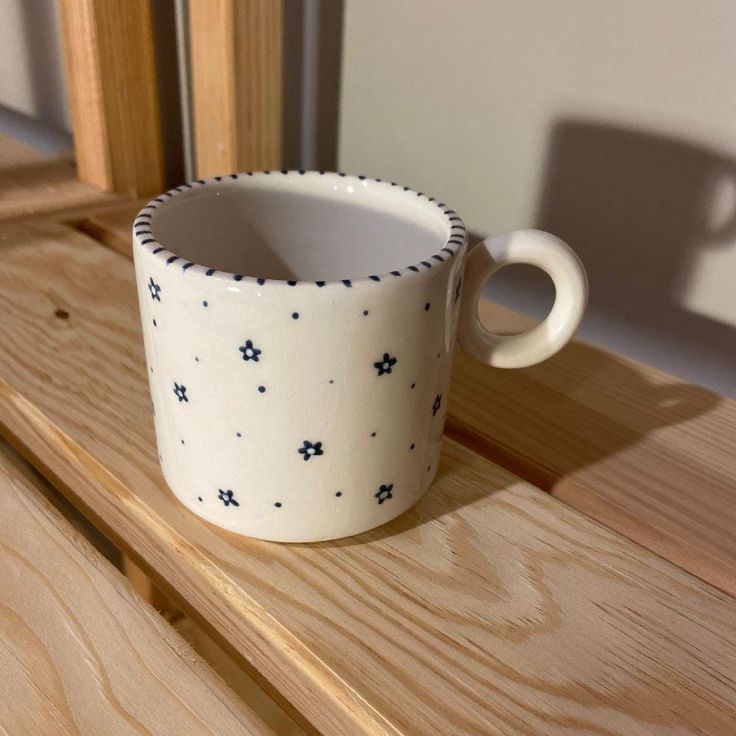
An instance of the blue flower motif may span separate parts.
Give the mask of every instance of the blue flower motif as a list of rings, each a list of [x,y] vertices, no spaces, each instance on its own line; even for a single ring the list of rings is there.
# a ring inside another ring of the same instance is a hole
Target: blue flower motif
[[[392,374],[392,368],[397,362],[397,358],[391,357],[388,353],[384,353],[383,357],[381,360],[374,362],[374,366],[378,372],[378,376],[385,374]]]
[[[219,491],[218,497],[223,503],[225,507],[232,505],[233,506],[237,507],[241,504],[234,498],[233,490],[226,489],[228,490],[218,489]]]
[[[153,279],[154,278],[150,277],[148,286],[152,299],[160,302],[161,300],[160,296],[161,288]]]
[[[374,495],[379,505],[383,503],[383,502],[392,498],[392,494],[393,484],[386,485],[381,485],[378,490]]]
[[[433,404],[432,410],[433,414],[433,416],[435,416],[441,407],[442,395],[437,395]]]
[[[239,350],[242,354],[243,360],[248,361],[252,360],[259,363],[259,357],[262,351],[254,346],[251,340],[246,340],[243,346],[240,347]]]
[[[174,387],[173,391],[178,398],[179,402],[188,402],[188,398],[186,394],[187,389],[185,385],[180,385],[174,381]]]
[[[323,455],[322,442],[317,442],[313,443],[304,439],[302,447],[298,449],[298,453],[302,455],[304,461],[308,461],[313,456]]]

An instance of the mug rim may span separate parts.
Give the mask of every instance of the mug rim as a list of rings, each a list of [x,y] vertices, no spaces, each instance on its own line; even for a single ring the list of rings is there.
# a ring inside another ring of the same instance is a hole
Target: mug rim
[[[282,169],[245,172],[194,180],[170,189],[148,202],[137,214],[133,224],[133,242],[168,266],[185,260],[181,267],[184,272],[191,271],[208,277],[262,285],[268,282],[290,286],[309,285],[318,287],[333,286],[351,287],[356,284],[380,282],[390,277],[397,278],[425,272],[450,261],[467,246],[467,230],[461,217],[445,203],[412,188],[378,178],[319,170],[293,170]],[[335,176],[359,183],[367,181],[398,189],[403,194],[412,194],[433,204],[440,210],[450,233],[441,248],[430,255],[424,260],[388,272],[347,279],[315,281],[307,280],[289,280],[239,274],[209,267],[205,265],[184,259],[157,241],[153,233],[156,212],[181,193],[196,189],[202,189],[232,180],[236,181],[245,177],[258,178],[275,174],[281,176],[302,176],[308,174],[316,174],[320,176]]]

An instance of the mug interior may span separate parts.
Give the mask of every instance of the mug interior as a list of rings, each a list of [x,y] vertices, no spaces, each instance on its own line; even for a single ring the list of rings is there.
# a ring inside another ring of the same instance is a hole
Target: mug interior
[[[157,208],[151,222],[152,235],[160,245],[182,258],[216,270],[269,279],[327,281],[358,278],[387,273],[427,260],[444,248],[452,226],[445,206],[422,194],[387,182],[348,175],[313,172],[262,172],[220,177],[177,191]]]

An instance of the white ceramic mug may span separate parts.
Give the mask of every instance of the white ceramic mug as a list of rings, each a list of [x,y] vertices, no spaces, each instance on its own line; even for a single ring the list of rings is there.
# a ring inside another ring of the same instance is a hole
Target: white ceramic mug
[[[186,184],[161,195],[144,207],[134,222],[134,255],[158,446],[164,475],[172,491],[188,508],[214,524],[239,533],[270,540],[307,542],[348,536],[385,523],[411,507],[428,489],[437,469],[457,325],[462,344],[475,357],[493,366],[520,367],[539,362],[559,350],[575,332],[586,306],[587,286],[583,268],[569,247],[551,235],[529,229],[481,242],[467,255],[467,232],[459,216],[443,202],[392,182],[334,173],[291,171],[236,174]],[[478,321],[477,302],[484,282],[497,267],[517,262],[534,264],[550,274],[556,288],[556,302],[545,321],[527,334],[501,338],[491,335]]]

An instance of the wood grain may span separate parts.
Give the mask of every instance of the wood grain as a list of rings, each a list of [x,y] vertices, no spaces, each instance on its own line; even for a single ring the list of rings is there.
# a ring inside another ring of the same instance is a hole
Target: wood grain
[[[655,369],[577,341],[540,366],[514,371],[491,370],[460,352],[455,362],[450,400],[448,432],[477,451],[594,518],[731,594],[736,594],[736,430],[736,403]],[[503,331],[523,330],[527,320],[486,303],[482,305],[482,318]]]
[[[197,176],[205,177],[242,170],[280,168],[282,153],[282,0],[189,0],[189,19],[194,136]]]
[[[151,4],[143,0],[60,0],[60,11],[67,86],[79,177],[85,182],[106,191],[125,192],[135,196],[155,195],[165,187],[158,96],[156,82]]]
[[[28,145],[0,133],[0,221],[9,221],[23,218],[59,215],[100,206],[120,204],[126,197],[104,193],[78,180],[71,154],[47,155]]]
[[[280,545],[241,538],[208,525],[179,505],[164,486],[155,452],[131,262],[77,233],[48,225],[5,230],[0,256],[0,342],[0,419],[5,433],[72,498],[230,648],[257,669],[325,734],[558,734],[562,732],[611,734],[732,733],[736,710],[736,600],[590,520],[453,441],[447,441],[437,482],[422,503],[389,525],[349,540],[315,545]],[[61,324],[52,315],[61,306],[71,317]],[[44,275],[54,273],[53,287]]]
[[[0,441],[0,673],[0,732],[17,736],[24,734],[91,734],[149,734],[178,736],[182,734],[249,734],[265,736],[274,733],[240,701],[162,618],[131,591],[122,577],[46,500],[28,468]]]
[[[459,351],[454,365],[447,432],[457,440],[593,518],[731,594],[736,594],[736,439],[736,403],[679,380],[663,372],[581,342],[574,342],[551,360],[533,368],[510,371],[490,369]],[[103,212],[88,221],[86,232],[131,257],[131,224],[136,211],[130,206],[114,212]],[[481,306],[481,318],[500,335],[528,330],[532,320],[486,301]]]

